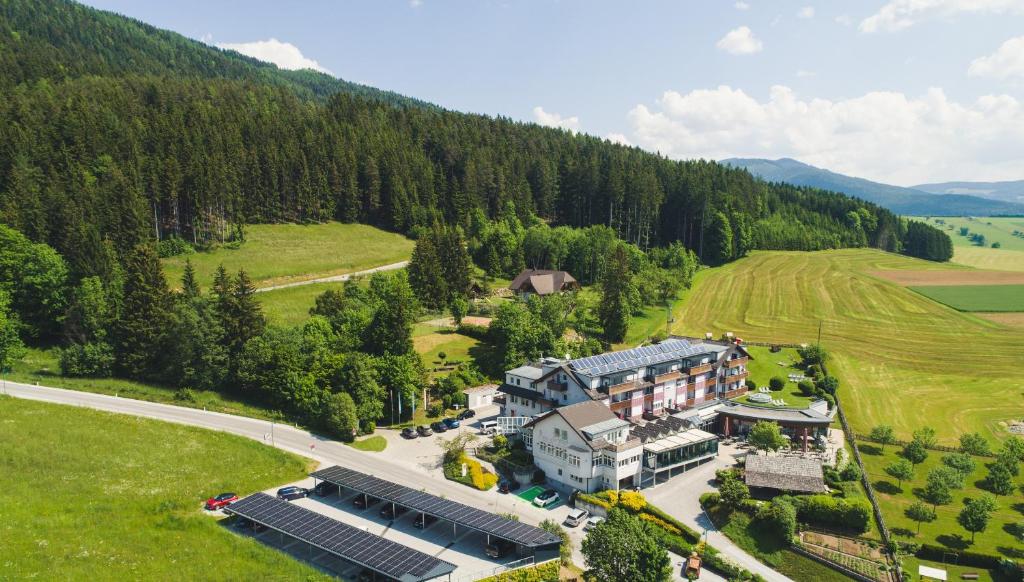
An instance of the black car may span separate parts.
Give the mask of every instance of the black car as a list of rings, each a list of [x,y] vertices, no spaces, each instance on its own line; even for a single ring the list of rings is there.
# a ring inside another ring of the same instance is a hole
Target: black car
[[[317,496],[324,497],[335,493],[338,491],[338,487],[336,484],[324,481],[322,481],[315,486],[314,491]]]
[[[485,547],[485,552],[487,556],[495,559],[504,557],[515,550],[515,544],[501,539],[497,539]]]
[[[361,494],[356,496],[353,500],[353,504],[356,508],[360,509],[364,509],[377,503],[380,500],[378,499]]]
[[[414,527],[421,529],[424,529],[432,524],[437,521],[437,517],[427,514],[421,513],[418,514],[413,523]]]
[[[306,488],[295,486],[283,487],[277,491],[277,498],[284,500],[293,500],[308,497],[310,490]]]
[[[417,431],[410,427],[405,427],[407,428],[402,429],[401,434],[402,437],[408,439],[414,439],[418,437]]]
[[[392,520],[406,512],[407,508],[400,506],[394,506],[391,504],[385,504],[382,508],[379,513],[381,517],[388,520]]]
[[[459,413],[457,417],[459,420],[463,420],[475,417],[476,414],[474,410],[470,409],[466,409]]]
[[[432,429],[428,426],[424,425],[421,425],[416,428],[416,430],[419,435],[424,437],[432,435],[433,433]]]
[[[448,429],[447,425],[440,421],[438,421],[431,424],[430,427],[435,433],[442,433],[447,431]]]
[[[506,494],[512,491],[518,490],[520,486],[519,481],[511,480],[504,480],[499,483],[498,489],[499,493]]]

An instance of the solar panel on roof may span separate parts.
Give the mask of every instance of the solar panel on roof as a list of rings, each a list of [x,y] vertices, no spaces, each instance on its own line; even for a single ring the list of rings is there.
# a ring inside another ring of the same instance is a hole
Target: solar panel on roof
[[[540,528],[513,521],[495,514],[359,472],[346,467],[333,466],[310,473],[313,477],[387,501],[441,518],[501,538],[529,547],[534,547],[560,543],[560,538]]]
[[[428,580],[449,574],[457,568],[453,564],[387,539],[338,521],[324,515],[262,493],[257,493],[236,502],[225,509],[228,513],[235,514],[310,544],[348,560],[404,582],[416,582]]]

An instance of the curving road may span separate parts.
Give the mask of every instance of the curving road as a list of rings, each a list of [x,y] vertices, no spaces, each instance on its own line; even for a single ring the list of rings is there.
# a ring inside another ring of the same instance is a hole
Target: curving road
[[[24,384],[7,381],[0,392],[15,397],[132,415],[227,432],[255,440],[314,459],[324,464],[348,466],[399,483],[420,485],[428,479],[432,491],[459,502],[497,512],[514,512],[525,522],[535,524],[546,518],[563,519],[568,510],[563,507],[549,511],[535,509],[514,495],[503,495],[475,490],[444,479],[438,466],[438,455],[431,450],[423,450],[424,454],[386,455],[362,452],[341,443],[286,424],[196,409],[85,392]],[[707,489],[707,480],[714,477],[714,470],[723,464],[708,463],[665,484],[644,491],[647,498],[698,531],[708,527],[698,502],[699,494]],[[762,564],[729,541],[725,536],[710,526],[708,542],[735,562],[773,582],[791,582],[788,578]],[[391,442],[388,451],[404,450],[421,445],[431,448],[425,440],[403,441],[392,431],[380,431]],[[578,528],[569,531],[575,546],[575,560],[583,564],[579,549],[582,533]],[[711,572],[704,572],[702,579],[718,581],[723,579]],[[674,556],[673,563],[678,565],[683,558]],[[680,579],[678,568],[674,568],[674,579]],[[723,455],[723,463],[732,462]]]

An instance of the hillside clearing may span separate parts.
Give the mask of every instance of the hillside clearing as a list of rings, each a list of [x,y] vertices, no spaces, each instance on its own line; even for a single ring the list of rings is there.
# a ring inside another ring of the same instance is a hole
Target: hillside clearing
[[[6,444],[0,472],[0,503],[5,531],[12,532],[0,546],[0,560],[5,575],[18,579],[108,580],[139,579],[165,580],[328,579],[314,569],[247,537],[237,536],[200,510],[205,497],[228,490],[243,495],[305,477],[310,461],[238,436],[169,423],[73,407],[0,397],[0,440]]]
[[[257,224],[246,227],[246,241],[235,248],[229,245],[222,245],[208,251],[168,258],[162,261],[166,276],[172,287],[179,287],[186,260],[190,260],[195,268],[202,286],[209,287],[217,267],[222,263],[231,275],[244,268],[258,288],[343,274],[399,262],[409,258],[414,242],[402,236],[365,225],[330,222],[321,224],[300,225],[296,224]]]
[[[914,291],[959,311],[1000,312],[1024,312],[1024,285],[956,285],[952,286],[935,286],[909,287]]]
[[[949,271],[949,266],[877,251],[864,249],[815,252],[760,252],[725,266],[699,272],[689,298],[676,318],[675,332],[690,335],[731,331],[749,341],[813,342],[822,323],[822,342],[832,355],[831,372],[841,380],[840,394],[854,430],[866,433],[876,424],[891,424],[902,439],[924,424],[930,424],[944,443],[953,443],[961,433],[977,431],[995,440],[1008,436],[999,423],[1024,416],[1020,395],[1024,374],[1019,355],[1024,352],[1024,331],[955,311],[893,283],[870,275],[880,270]]]

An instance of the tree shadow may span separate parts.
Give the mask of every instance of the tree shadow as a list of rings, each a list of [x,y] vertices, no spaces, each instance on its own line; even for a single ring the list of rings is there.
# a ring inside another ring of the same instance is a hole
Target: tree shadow
[[[912,488],[912,494],[920,500],[925,501],[925,497],[924,488],[918,487]]]
[[[858,449],[860,453],[869,455],[878,456],[883,454],[881,447],[871,444],[858,444]]]
[[[874,489],[882,493],[893,495],[897,494],[902,493],[902,489],[898,487],[894,484],[890,482],[883,480],[879,480],[872,483]]]
[[[971,542],[959,534],[942,534],[936,537],[936,541],[945,546],[952,549],[965,550],[970,546]]]
[[[899,527],[895,527],[890,530],[894,535],[905,537],[916,537],[916,533],[913,531],[905,528]]]
[[[495,347],[483,342],[476,345],[469,348],[468,353],[477,365],[480,370],[487,376],[493,378],[500,378],[504,377],[504,371],[501,365],[499,352]]]
[[[1012,509],[1022,514],[1024,514],[1024,503],[1015,503],[1010,506],[1011,508]]]
[[[1001,554],[1015,560],[1024,559],[1024,550],[1016,547],[997,546],[996,550]]]

